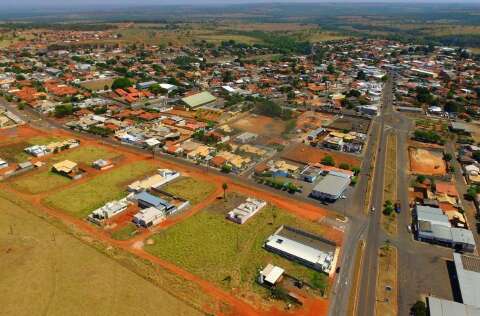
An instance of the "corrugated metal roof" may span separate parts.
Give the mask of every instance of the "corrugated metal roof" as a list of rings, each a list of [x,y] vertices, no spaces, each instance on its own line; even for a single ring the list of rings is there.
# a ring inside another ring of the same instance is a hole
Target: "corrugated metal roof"
[[[196,94],[183,98],[182,97],[182,101],[190,107],[196,107],[210,103],[215,101],[216,97],[211,94],[210,92],[206,91]]]
[[[463,263],[462,259],[462,255],[458,253],[454,253],[454,261],[463,302],[466,304],[474,306],[480,308],[480,273],[473,270],[469,270],[465,269]],[[458,316],[458,314],[450,314],[453,315]],[[474,258],[476,257],[470,256]],[[480,260],[477,256],[478,260]]]
[[[348,186],[351,180],[347,177],[338,175],[331,172],[326,176],[314,187],[313,191],[320,192],[324,194],[327,194],[331,196],[339,196]]]
[[[453,316],[451,315],[460,316],[480,316],[480,309],[476,307],[467,305],[452,301],[441,299],[434,297],[429,296],[428,299],[430,315],[433,316]]]

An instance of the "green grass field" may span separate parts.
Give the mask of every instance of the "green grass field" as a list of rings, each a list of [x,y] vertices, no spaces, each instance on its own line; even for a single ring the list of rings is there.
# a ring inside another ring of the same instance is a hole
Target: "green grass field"
[[[89,181],[67,189],[54,194],[43,200],[46,204],[69,213],[76,217],[83,218],[87,216],[93,210],[112,200],[119,199],[127,195],[126,186],[131,182],[155,170],[158,167],[145,161],[144,161],[134,163],[103,173]]]
[[[37,194],[49,191],[62,186],[69,184],[72,180],[64,176],[55,173],[50,170],[50,166],[44,166],[43,169],[33,173],[27,173],[16,178],[12,178],[11,183],[12,187],[16,190],[24,193],[33,194]]]
[[[100,159],[112,159],[119,156],[117,152],[110,151],[102,147],[92,146],[84,146],[80,145],[80,147],[70,150],[49,156],[49,160],[54,163],[65,160],[70,160],[79,163],[84,163],[90,165],[94,161]]]
[[[27,143],[31,145],[45,145],[49,143],[61,141],[66,139],[62,137],[52,136],[36,136],[26,139]]]
[[[65,177],[57,174],[51,171],[51,165],[57,162],[65,160],[70,160],[79,163],[83,163],[90,164],[94,161],[101,158],[110,159],[119,155],[117,154],[106,150],[101,147],[83,146],[62,153],[50,155],[48,164],[41,169],[43,170],[32,173],[27,173],[16,178],[12,178],[11,183],[14,188],[18,191],[33,194],[37,194],[55,189],[65,185],[73,181]]]
[[[325,231],[321,225],[306,221],[298,218],[285,211],[272,206],[267,206],[246,223],[241,226],[225,219],[225,214],[246,199],[245,198],[230,192],[226,202],[219,200],[207,208],[188,219],[172,227],[153,236],[154,244],[144,246],[147,251],[182,267],[189,271],[228,289],[232,288],[263,293],[263,288],[254,284],[258,269],[269,263],[273,263],[282,267],[290,274],[308,281],[316,273],[307,268],[264,250],[262,246],[267,237],[273,233],[280,225],[285,224],[300,228],[320,235]]]
[[[82,83],[81,86],[85,88],[89,89],[93,91],[98,91],[103,90],[106,85],[109,89],[110,89],[114,80],[115,79],[97,79],[99,80],[94,80]]]
[[[0,147],[0,158],[1,158],[9,162],[17,163],[27,161],[31,156],[28,154],[24,152],[24,148],[28,147],[30,143],[24,142],[21,142],[17,143],[6,145]]]
[[[162,189],[174,195],[179,196],[190,201],[191,205],[195,205],[203,200],[215,191],[215,185],[212,183],[195,179],[193,178],[183,177],[167,185]]]
[[[111,235],[111,237],[117,240],[127,240],[133,237],[136,233],[138,229],[137,228],[134,223],[129,223],[129,224],[122,228],[113,232]]]
[[[115,255],[115,260],[69,234],[59,226],[32,214],[33,207],[18,200],[10,194],[0,191],[0,236],[1,252],[0,269],[1,315],[153,315],[166,316],[175,315],[204,315],[154,284],[160,284],[181,297],[194,296],[191,301],[201,306],[202,293],[187,286],[184,281],[180,281],[161,269],[154,270],[141,262],[119,253]],[[147,281],[144,275],[154,282]]]

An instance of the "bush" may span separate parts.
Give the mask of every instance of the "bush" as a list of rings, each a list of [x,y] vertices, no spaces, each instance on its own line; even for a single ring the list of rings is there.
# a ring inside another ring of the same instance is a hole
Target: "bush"
[[[54,113],[55,117],[60,118],[64,117],[73,113],[73,105],[71,104],[62,104],[55,106],[55,108]]]
[[[416,181],[419,183],[421,183],[425,182],[426,178],[426,176],[422,175],[418,175]]]
[[[358,182],[358,178],[359,177],[356,176],[352,177],[350,184],[351,186],[355,186]]]
[[[315,289],[320,290],[322,296],[326,294],[325,293],[328,287],[328,278],[325,274],[317,272],[313,272],[310,280],[311,286]]]
[[[328,155],[324,157],[321,161],[322,164],[328,166],[335,166],[335,162],[332,156]]]
[[[384,203],[384,208],[383,213],[384,215],[389,216],[394,212],[394,207],[392,201],[388,200]]]
[[[427,314],[427,308],[425,302],[421,301],[417,301],[411,308],[411,314],[415,316],[426,316]]]
[[[356,167],[354,167],[350,170],[353,172],[354,172],[355,176],[359,176],[358,175],[360,172],[361,171],[360,168]]]
[[[350,165],[347,163],[341,163],[339,166],[340,169],[349,170],[350,170]]]
[[[221,172],[226,173],[230,173],[232,171],[232,167],[229,165],[228,164],[224,164],[221,168]]]

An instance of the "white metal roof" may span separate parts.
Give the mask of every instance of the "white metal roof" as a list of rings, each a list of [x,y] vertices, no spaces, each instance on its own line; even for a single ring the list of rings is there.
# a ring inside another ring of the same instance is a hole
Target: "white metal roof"
[[[332,255],[311,247],[280,235],[273,235],[268,238],[266,244],[267,246],[292,255],[298,258],[316,265],[329,266],[332,259]]]
[[[463,302],[466,304],[478,307],[480,307],[480,272],[475,271],[466,269],[463,264],[462,255],[458,253],[454,253],[454,261],[461,293]],[[457,315],[456,313],[451,315]]]

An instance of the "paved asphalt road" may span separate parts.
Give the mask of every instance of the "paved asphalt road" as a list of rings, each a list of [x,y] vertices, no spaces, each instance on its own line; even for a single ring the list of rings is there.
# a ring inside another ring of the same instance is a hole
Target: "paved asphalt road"
[[[392,127],[388,124],[391,120],[393,96],[392,89],[392,79],[390,78],[384,87],[382,102],[382,113],[377,119],[380,125],[380,138],[375,166],[375,171],[373,180],[371,205],[377,210],[370,214],[366,239],[366,243],[363,263],[361,269],[361,275],[358,296],[358,305],[357,314],[367,316],[374,315],[375,301],[375,290],[377,271],[377,253],[381,241],[380,221],[382,206],[384,186],[384,172],[386,156],[386,144],[387,136],[391,131]]]

